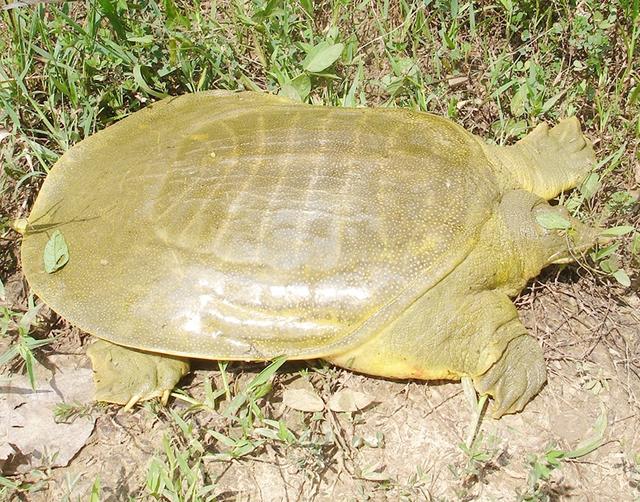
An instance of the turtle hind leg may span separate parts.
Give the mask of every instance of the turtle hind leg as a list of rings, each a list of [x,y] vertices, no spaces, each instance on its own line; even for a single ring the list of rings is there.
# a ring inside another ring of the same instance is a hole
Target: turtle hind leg
[[[170,392],[181,378],[189,371],[189,362],[185,359],[167,355],[155,354],[125,347],[99,339],[87,348],[87,354],[91,360],[94,371],[94,377],[96,385],[96,400],[125,405],[125,409],[129,409],[139,401],[160,397],[165,404]]]
[[[555,197],[562,191],[576,187],[596,165],[595,155],[590,141],[582,134],[578,118],[572,117],[561,121],[552,129],[545,123],[538,125],[532,132],[512,146],[490,148],[503,170],[507,172],[516,184],[516,188],[522,188],[532,192],[548,200]]]

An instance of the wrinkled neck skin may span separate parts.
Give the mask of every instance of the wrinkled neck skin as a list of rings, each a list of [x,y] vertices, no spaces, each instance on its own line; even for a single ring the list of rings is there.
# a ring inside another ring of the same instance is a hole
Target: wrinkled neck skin
[[[535,209],[541,205],[549,207],[546,202],[534,195],[522,190],[514,190],[506,193],[490,220],[486,222],[481,231],[478,242],[473,251],[461,265],[461,271],[468,279],[466,283],[468,287],[478,291],[487,290],[498,290],[512,297],[518,294],[530,279],[538,275],[543,268],[557,259],[559,255],[566,256],[568,251],[565,239],[557,234],[545,231],[535,221]]]
[[[522,253],[519,245],[511,239],[500,217],[496,215],[484,225],[479,241],[474,250],[461,265],[461,273],[470,279],[464,284],[473,291],[498,290],[512,297],[517,295],[524,287],[529,279],[536,276],[545,264],[539,259],[526,260]]]

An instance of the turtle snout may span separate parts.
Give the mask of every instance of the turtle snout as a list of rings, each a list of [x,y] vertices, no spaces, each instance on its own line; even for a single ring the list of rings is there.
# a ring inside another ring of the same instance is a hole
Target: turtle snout
[[[559,213],[564,221],[568,223],[565,227],[551,229],[550,233],[554,234],[553,239],[561,241],[559,246],[551,246],[552,250],[556,248],[549,259],[549,263],[559,264],[575,262],[579,255],[587,251],[596,245],[602,242],[601,229],[588,226],[576,218],[570,215],[568,211],[562,207],[558,207]]]

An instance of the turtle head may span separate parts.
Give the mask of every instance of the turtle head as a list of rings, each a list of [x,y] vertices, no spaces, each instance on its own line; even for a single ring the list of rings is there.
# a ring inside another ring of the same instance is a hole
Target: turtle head
[[[567,209],[560,205],[552,206],[544,199],[526,190],[515,190],[505,193],[500,205],[501,218],[508,236],[507,241],[514,260],[518,262],[519,274],[524,281],[535,276],[547,265],[572,262],[583,252],[594,246],[598,240],[599,230],[589,227],[570,215]]]

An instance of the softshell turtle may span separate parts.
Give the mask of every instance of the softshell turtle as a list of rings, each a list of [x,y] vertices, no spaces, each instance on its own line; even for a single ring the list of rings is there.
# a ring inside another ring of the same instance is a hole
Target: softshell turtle
[[[491,146],[444,117],[402,109],[335,108],[306,105],[262,93],[205,92],[161,100],[77,144],[49,172],[31,212],[22,246],[22,265],[28,281],[39,297],[68,321],[101,339],[88,350],[96,371],[97,399],[127,404],[157,396],[165,397],[188,368],[187,358],[264,361],[283,354],[290,359],[321,358],[358,372],[392,378],[445,379],[471,377],[479,393],[494,396],[494,416],[521,410],[546,381],[545,365],[539,345],[526,331],[511,300],[545,265],[570,261],[572,250],[592,246],[596,234],[569,216],[564,207],[548,205],[547,200],[576,185],[594,165],[594,153],[574,117],[550,128],[544,123],[512,147]],[[65,267],[51,274],[43,269],[43,251],[53,231],[59,230],[68,243],[70,258]],[[571,223],[571,230],[547,230],[538,222],[542,213],[555,213]]]

